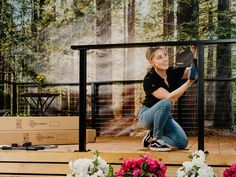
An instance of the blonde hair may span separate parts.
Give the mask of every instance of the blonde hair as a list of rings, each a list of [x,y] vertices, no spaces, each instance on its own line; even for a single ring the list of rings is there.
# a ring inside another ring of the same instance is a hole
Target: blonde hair
[[[147,49],[146,54],[146,58],[148,61],[149,63],[151,61],[155,54],[155,51],[160,49],[165,51],[167,54],[167,52],[166,48],[162,47],[151,47]],[[149,72],[152,68],[154,66],[150,65],[149,66],[147,69],[147,72]]]

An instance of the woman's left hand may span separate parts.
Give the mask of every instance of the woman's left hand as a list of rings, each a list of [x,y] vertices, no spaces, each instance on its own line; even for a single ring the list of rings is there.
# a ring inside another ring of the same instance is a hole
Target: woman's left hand
[[[197,45],[190,45],[190,49],[195,59],[196,57],[197,59]]]

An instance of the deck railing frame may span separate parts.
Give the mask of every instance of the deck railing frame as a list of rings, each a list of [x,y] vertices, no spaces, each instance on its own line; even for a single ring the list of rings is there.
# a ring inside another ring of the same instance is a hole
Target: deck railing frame
[[[80,77],[79,75],[80,81],[80,85],[79,89],[80,97],[81,98],[79,102],[80,106],[80,119],[79,124],[80,128],[79,133],[79,151],[82,152],[88,151],[86,149],[86,119],[87,115],[86,110],[86,88],[87,80],[86,82],[87,72],[87,51],[90,50],[104,49],[127,48],[135,48],[165,46],[174,46],[193,45],[197,45],[198,47],[198,105],[198,150],[204,150],[204,48],[206,45],[227,44],[236,44],[236,39],[220,39],[218,40],[209,40],[187,41],[179,41],[157,42],[153,42],[131,43],[125,43],[107,44],[85,45],[71,45],[71,50],[78,50],[80,54]]]

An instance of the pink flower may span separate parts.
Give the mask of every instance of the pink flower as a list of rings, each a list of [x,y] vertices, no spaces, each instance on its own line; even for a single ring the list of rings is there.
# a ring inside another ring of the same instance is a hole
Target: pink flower
[[[140,176],[142,174],[142,170],[140,169],[135,169],[132,174],[134,176]]]
[[[165,177],[167,166],[166,168],[165,164],[156,160],[155,160],[148,156],[145,156],[147,157],[143,157],[134,159],[126,159],[123,164],[121,168],[116,173],[116,177],[121,177],[125,176],[134,177],[157,177]]]
[[[236,163],[234,164],[232,164],[231,167],[224,170],[223,175],[225,177],[236,177]]]

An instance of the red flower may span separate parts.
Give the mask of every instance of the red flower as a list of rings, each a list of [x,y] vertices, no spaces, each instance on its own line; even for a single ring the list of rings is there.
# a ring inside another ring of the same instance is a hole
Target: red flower
[[[224,170],[223,175],[225,177],[236,177],[236,163],[234,164],[232,164],[231,167]]]
[[[148,156],[145,157],[144,157],[133,159],[126,159],[123,164],[119,171],[116,172],[116,177],[157,177],[165,177],[167,166],[166,168],[165,164],[156,160],[155,160]]]

